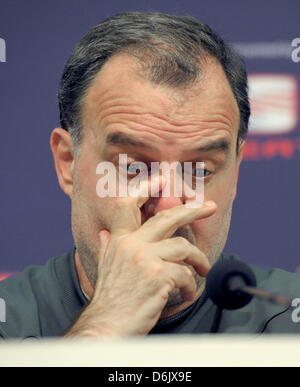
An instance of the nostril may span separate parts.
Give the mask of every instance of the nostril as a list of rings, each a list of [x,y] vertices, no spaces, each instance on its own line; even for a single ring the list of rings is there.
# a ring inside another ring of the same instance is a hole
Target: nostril
[[[155,215],[155,211],[156,205],[154,201],[156,199],[151,198],[145,203],[143,207],[144,207],[145,214],[147,217],[147,218],[151,217]]]
[[[158,197],[153,198],[149,198],[149,199],[142,207],[142,208],[147,219],[154,216],[160,211],[168,209],[182,204],[182,201],[178,198]]]
[[[155,205],[152,203],[150,203],[148,207],[148,210],[149,214],[154,215]]]

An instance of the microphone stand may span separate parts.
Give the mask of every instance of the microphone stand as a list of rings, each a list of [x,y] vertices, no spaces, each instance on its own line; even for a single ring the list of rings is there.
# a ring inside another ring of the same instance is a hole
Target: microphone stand
[[[234,276],[229,278],[227,284],[228,288],[230,292],[236,292],[240,291],[254,296],[261,299],[268,301],[274,304],[278,304],[287,307],[291,308],[292,299],[291,299],[279,294],[266,292],[266,291],[245,285],[244,277],[240,276]]]

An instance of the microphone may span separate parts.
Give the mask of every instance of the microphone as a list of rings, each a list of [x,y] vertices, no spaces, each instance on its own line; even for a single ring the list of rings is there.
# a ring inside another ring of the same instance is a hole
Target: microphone
[[[290,308],[292,300],[284,296],[273,293],[270,293],[256,288],[257,284],[255,275],[251,268],[243,262],[234,260],[220,260],[210,270],[206,278],[206,291],[208,296],[219,308],[232,310],[241,308],[249,303],[254,296],[276,304],[286,305],[285,306]]]

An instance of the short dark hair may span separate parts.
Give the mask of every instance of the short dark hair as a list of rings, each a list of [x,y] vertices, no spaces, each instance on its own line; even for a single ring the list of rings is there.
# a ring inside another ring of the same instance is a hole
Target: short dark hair
[[[207,25],[194,17],[186,16],[178,16],[156,13],[129,12],[116,15],[105,20],[91,29],[80,41],[75,48],[65,66],[58,93],[61,127],[69,131],[75,148],[80,144],[82,138],[81,121],[81,102],[92,82],[106,61],[115,54],[124,53],[135,56],[143,66],[144,73],[154,82],[158,84],[164,84],[174,87],[186,86],[199,79],[201,58],[213,57],[220,63],[229,82],[240,112],[240,123],[238,133],[237,152],[241,141],[246,137],[250,112],[248,93],[247,75],[243,61],[233,48],[228,44]]]

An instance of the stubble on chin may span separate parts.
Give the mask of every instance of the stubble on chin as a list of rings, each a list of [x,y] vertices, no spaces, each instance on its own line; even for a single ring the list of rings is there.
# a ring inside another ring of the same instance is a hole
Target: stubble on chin
[[[231,220],[232,206],[227,208],[222,221],[222,226],[218,233],[218,237],[212,241],[212,246],[211,250],[208,254],[207,257],[211,265],[215,264],[222,252],[225,246],[227,238]],[[197,241],[191,228],[189,225],[177,229],[177,230],[172,237],[182,237],[188,240],[192,244],[199,248]],[[174,289],[170,294],[167,302],[165,307],[170,307],[181,304],[185,301],[181,296],[179,289]],[[193,275],[196,285],[196,292],[201,294],[200,289],[204,290],[205,278],[199,276],[199,274],[190,265],[190,269],[193,271]]]
[[[77,249],[81,264],[88,280],[93,289],[95,289],[97,281],[98,271],[98,263],[96,260],[95,256],[91,250],[86,243],[82,240],[77,242],[76,250]]]
[[[185,238],[187,240],[192,244],[196,246],[197,246],[197,243],[193,233],[189,226],[185,226],[185,227],[178,228],[174,234],[173,234],[172,238],[179,237]],[[168,300],[166,304],[166,307],[168,307],[180,304],[184,302],[184,300],[181,295],[179,289],[174,289],[169,295]],[[196,271],[189,265],[190,269],[193,271],[193,275],[196,285],[196,291],[198,292],[204,282],[204,278],[200,277]]]
[[[97,281],[98,271],[98,266],[97,255],[89,246],[80,232],[77,235],[77,243],[76,247],[79,255],[82,266],[89,281],[91,286],[95,289]],[[231,217],[231,208],[227,210],[222,222],[223,224],[219,232],[219,236],[211,243],[214,247],[207,256],[212,266],[219,257],[224,247],[227,238]],[[189,224],[177,229],[171,238],[182,237],[189,241],[192,244],[199,247],[196,238]],[[169,295],[168,300],[165,307],[167,308],[179,305],[185,302],[180,293],[180,289],[174,289]],[[205,278],[199,276],[192,266],[188,265],[193,272],[193,277],[196,284],[196,292],[201,294],[205,283]],[[101,269],[101,261],[100,264],[100,271]]]

